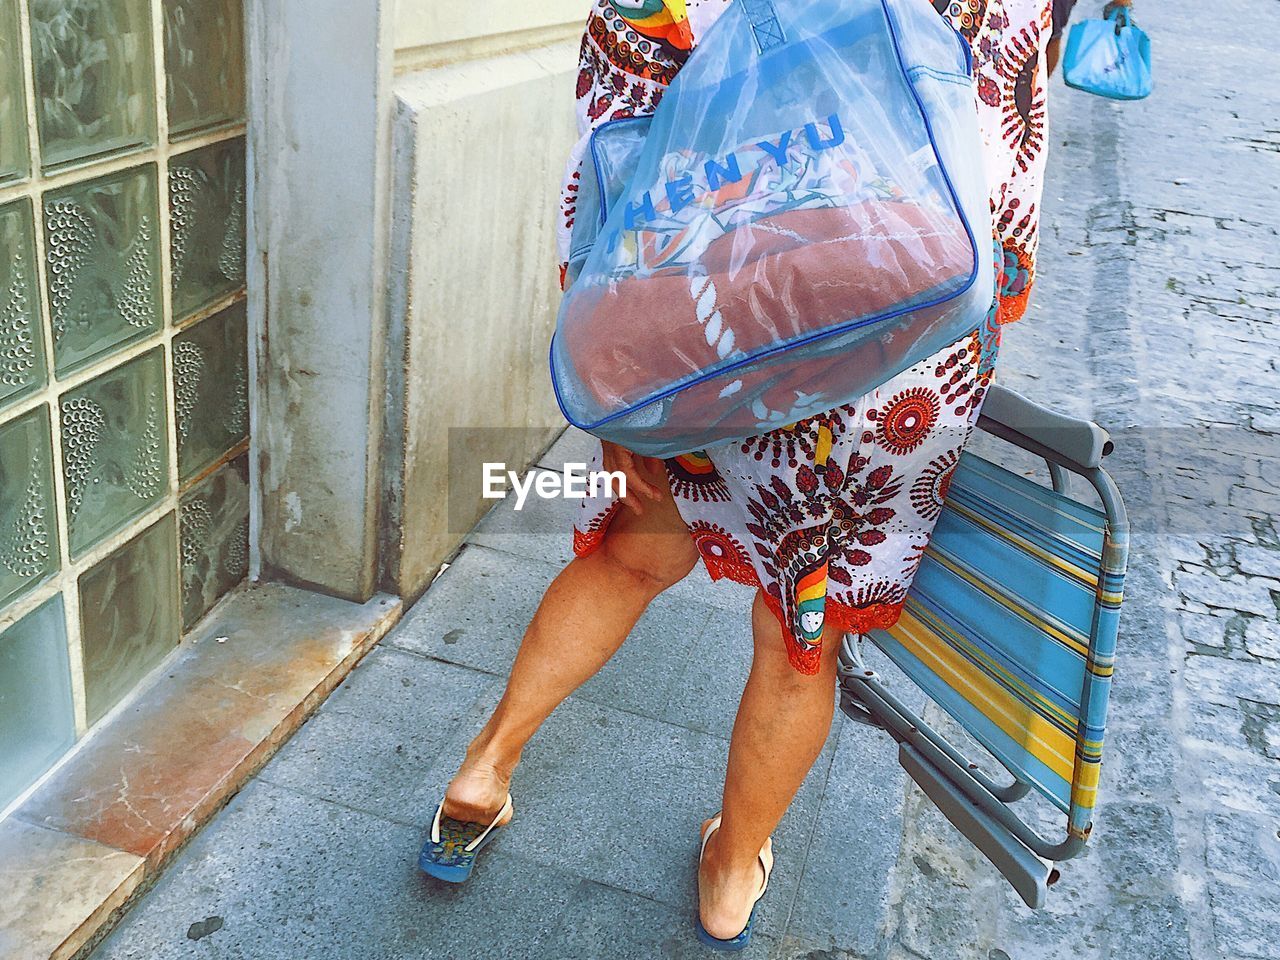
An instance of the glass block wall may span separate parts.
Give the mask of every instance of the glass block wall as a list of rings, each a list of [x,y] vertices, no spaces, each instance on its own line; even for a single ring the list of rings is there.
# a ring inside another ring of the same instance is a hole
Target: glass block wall
[[[243,20],[240,0],[0,0],[0,810],[21,793],[138,684],[222,596],[245,577],[248,567],[248,376],[245,298],[245,187]]]

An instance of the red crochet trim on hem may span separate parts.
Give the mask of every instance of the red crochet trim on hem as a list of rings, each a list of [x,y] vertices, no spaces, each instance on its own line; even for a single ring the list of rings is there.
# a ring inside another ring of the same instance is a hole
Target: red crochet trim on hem
[[[605,513],[593,519],[587,530],[581,530],[575,525],[573,532],[573,551],[576,557],[584,557],[590,555],[602,544],[612,519],[621,503],[615,500],[607,509]]]
[[[726,579],[748,586],[758,588],[762,586],[754,568],[749,564],[744,564],[723,559],[710,557],[699,554],[712,580],[716,581]]]
[[[844,604],[828,597],[825,608],[825,626],[833,626],[845,633],[866,633],[875,629],[889,629],[897,623],[904,603],[876,603],[863,607],[855,607]],[[777,619],[790,662],[798,671],[806,675],[815,675],[819,671],[821,647],[800,648],[787,628],[779,600],[768,592],[762,591],[766,604]]]

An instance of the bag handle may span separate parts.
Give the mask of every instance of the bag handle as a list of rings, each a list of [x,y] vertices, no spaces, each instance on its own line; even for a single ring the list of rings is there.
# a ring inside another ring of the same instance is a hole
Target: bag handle
[[[786,42],[786,37],[778,21],[772,0],[738,0],[742,7],[755,37],[758,49],[762,54]]]
[[[1128,8],[1121,6],[1116,6],[1106,15],[1106,19],[1114,21],[1116,35],[1119,36],[1122,30],[1130,25]]]

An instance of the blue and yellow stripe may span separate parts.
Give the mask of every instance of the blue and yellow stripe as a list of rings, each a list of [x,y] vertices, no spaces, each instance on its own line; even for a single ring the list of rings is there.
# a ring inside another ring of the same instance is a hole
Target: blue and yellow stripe
[[[1112,535],[1103,513],[966,452],[952,480],[948,500],[897,626],[873,635],[874,642],[1004,765],[1067,813],[1070,833],[1085,835],[1095,805],[1127,552],[1125,538]]]

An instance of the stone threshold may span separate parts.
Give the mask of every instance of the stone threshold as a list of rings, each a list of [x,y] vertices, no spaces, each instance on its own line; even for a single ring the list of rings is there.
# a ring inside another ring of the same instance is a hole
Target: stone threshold
[[[114,925],[131,901],[151,885],[166,861],[242,787],[402,615],[401,600],[382,594],[361,605],[281,584],[251,584],[228,596],[159,669],[150,684],[94,731],[87,742],[0,825],[0,958],[7,960],[63,960],[87,954]]]

